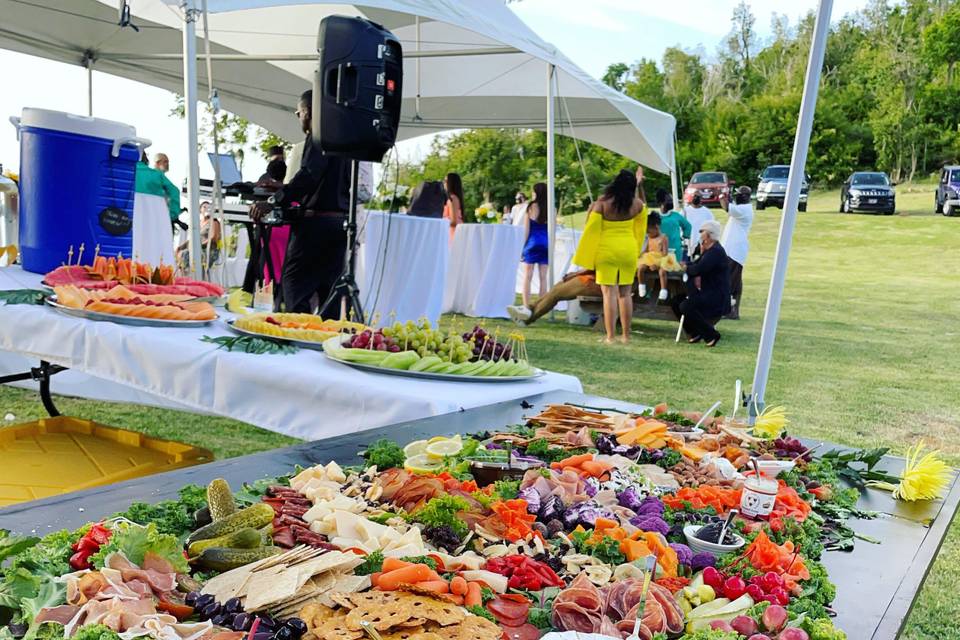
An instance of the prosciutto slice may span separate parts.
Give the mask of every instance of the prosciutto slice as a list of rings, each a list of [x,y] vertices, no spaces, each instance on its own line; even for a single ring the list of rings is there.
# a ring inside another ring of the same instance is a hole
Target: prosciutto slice
[[[640,637],[644,640],[650,640],[655,633],[679,634],[683,629],[684,617],[682,611],[671,593],[663,587],[654,583],[650,585],[643,612],[638,611],[643,589],[643,582],[639,579],[622,580],[598,589],[590,582],[585,573],[581,573],[569,586],[558,594],[554,602],[553,623],[557,628],[572,631],[595,633],[625,638],[632,633],[637,615],[641,617]]]
[[[35,622],[39,623],[50,622],[54,622],[65,626],[79,611],[81,607],[74,605],[61,605],[56,607],[42,609],[35,618]]]
[[[119,553],[112,553],[107,558],[105,564],[108,568],[120,571],[123,581],[142,580],[149,584],[152,589],[159,594],[171,591],[176,588],[176,573],[162,573],[153,569],[141,569],[129,561],[126,557]]]

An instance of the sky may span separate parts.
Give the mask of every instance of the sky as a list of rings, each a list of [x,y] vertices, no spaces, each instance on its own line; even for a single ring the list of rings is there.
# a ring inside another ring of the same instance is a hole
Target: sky
[[[738,0],[522,0],[510,6],[543,39],[557,46],[571,60],[598,78],[612,61],[631,63],[641,58],[660,59],[665,48],[677,45],[712,55],[730,30],[730,16]],[[87,115],[87,72],[82,68],[0,49],[0,164],[15,171],[19,165],[19,148],[13,127],[5,123],[8,116],[19,116],[25,106]],[[171,159],[170,177],[178,186],[186,175],[187,149],[185,122],[169,113],[174,105],[173,93],[94,71],[93,78],[93,115],[134,125],[139,136],[153,140],[150,152],[164,151]],[[785,14],[792,24],[819,3],[815,0],[757,0],[751,3],[756,20],[756,29],[761,39],[770,37],[772,14]],[[402,159],[419,158],[429,149],[429,137],[399,144]],[[833,20],[865,6],[867,0],[834,0]],[[244,170],[245,179],[255,179],[262,173],[264,162],[249,152]],[[212,168],[201,158],[201,177],[212,177]]]

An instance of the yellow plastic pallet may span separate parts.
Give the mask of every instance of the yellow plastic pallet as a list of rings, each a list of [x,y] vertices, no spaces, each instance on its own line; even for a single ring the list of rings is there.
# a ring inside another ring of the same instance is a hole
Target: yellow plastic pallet
[[[0,506],[4,506],[205,463],[214,460],[211,451],[181,443],[148,437],[140,433],[102,425],[88,420],[59,416],[7,427],[0,429]]]

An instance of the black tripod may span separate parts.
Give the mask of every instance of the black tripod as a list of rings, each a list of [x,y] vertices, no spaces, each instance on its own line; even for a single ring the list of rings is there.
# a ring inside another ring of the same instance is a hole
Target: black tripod
[[[359,169],[359,160],[352,159],[351,166],[350,199],[347,219],[344,226],[347,238],[347,250],[345,256],[344,270],[325,301],[318,307],[321,315],[328,310],[333,302],[339,299],[340,303],[340,319],[349,319],[365,325],[365,317],[360,303],[359,288],[355,279],[355,272],[357,237],[357,212]]]

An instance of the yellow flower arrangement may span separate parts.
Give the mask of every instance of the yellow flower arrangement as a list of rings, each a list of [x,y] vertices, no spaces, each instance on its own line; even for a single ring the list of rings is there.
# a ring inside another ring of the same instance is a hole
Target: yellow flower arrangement
[[[753,428],[753,434],[757,437],[768,439],[775,439],[781,436],[789,422],[783,406],[766,407],[756,418]]]
[[[952,471],[939,456],[939,450],[933,450],[921,456],[925,446],[922,441],[906,450],[906,464],[898,485],[887,482],[869,482],[866,486],[892,491],[894,498],[906,501],[928,500],[940,498],[949,484]]]

